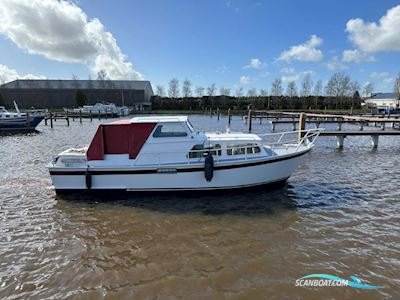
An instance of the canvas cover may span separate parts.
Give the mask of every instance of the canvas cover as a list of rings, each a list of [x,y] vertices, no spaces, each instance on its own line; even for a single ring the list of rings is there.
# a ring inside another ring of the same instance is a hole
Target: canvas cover
[[[87,151],[87,160],[103,160],[105,154],[129,154],[129,159],[135,159],[139,153],[142,147],[153,130],[156,124],[154,123],[131,123],[118,121],[113,123],[100,125]]]

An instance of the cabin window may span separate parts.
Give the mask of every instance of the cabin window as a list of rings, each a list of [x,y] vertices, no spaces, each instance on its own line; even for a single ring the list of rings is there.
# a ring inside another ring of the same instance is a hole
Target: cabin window
[[[220,156],[222,153],[220,144],[211,145],[205,149],[203,144],[199,144],[194,146],[193,147],[189,153],[189,158],[198,158],[205,157],[208,155],[208,151],[210,151],[213,156]],[[204,151],[200,151],[198,150],[203,150],[204,148]]]
[[[229,145],[227,148],[227,154],[230,155],[243,155],[247,153],[248,154],[256,154],[261,152],[261,150],[259,146],[255,144],[242,144],[240,145]]]
[[[160,137],[184,137],[188,135],[185,126],[182,124],[178,124],[170,123],[172,124],[168,124],[158,125],[153,135],[153,137],[159,138]]]

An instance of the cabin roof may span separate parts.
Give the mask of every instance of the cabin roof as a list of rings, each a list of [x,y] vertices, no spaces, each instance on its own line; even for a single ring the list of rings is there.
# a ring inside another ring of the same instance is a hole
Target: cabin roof
[[[131,123],[161,123],[159,122],[168,123],[185,122],[189,119],[188,118],[187,116],[147,116],[145,117],[135,117],[130,120]]]
[[[206,133],[206,137],[207,136],[209,140],[232,141],[238,140],[243,141],[258,141],[262,139],[258,136],[254,134],[238,133],[232,132],[230,133]]]

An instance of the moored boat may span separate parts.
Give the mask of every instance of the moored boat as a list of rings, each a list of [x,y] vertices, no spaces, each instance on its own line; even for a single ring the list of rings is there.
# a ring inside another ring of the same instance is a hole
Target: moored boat
[[[15,131],[34,130],[41,121],[43,120],[47,113],[47,110],[32,110],[26,113],[21,113],[18,108],[17,104],[14,101],[14,105],[17,112],[10,112],[6,110],[4,106],[0,106],[0,131]]]
[[[195,130],[186,116],[156,116],[152,117],[138,117],[100,125],[89,147],[78,149],[69,149],[59,154],[48,167],[56,192],[110,190],[139,191],[215,190],[241,188],[286,181],[307,153],[313,148],[314,142],[319,133],[318,129],[303,131],[299,137],[294,140],[285,139],[294,132],[262,135],[243,133],[225,132],[203,133]],[[276,142],[266,142],[270,137],[277,138]]]

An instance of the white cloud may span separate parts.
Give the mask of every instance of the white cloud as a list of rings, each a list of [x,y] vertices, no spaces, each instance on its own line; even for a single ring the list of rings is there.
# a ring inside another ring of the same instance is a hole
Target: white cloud
[[[225,73],[230,69],[225,65],[223,65],[221,66],[216,69],[216,73]]]
[[[31,54],[37,54],[56,61],[88,64],[94,76],[99,70],[105,70],[110,79],[141,79],[142,75],[133,69],[132,63],[128,61],[126,57],[118,46],[116,40],[111,33],[106,31],[102,23],[97,19],[88,19],[87,15],[77,5],[70,1],[56,0],[1,0],[0,13],[0,33],[6,36],[20,48]]]
[[[340,62],[337,56],[334,56],[326,65],[328,69],[333,71],[334,70],[343,70],[349,68],[346,65]]]
[[[394,51],[400,51],[400,4],[388,10],[385,16],[381,17],[378,23],[373,22],[367,23],[363,20],[359,18],[349,20],[346,25],[346,30],[349,34],[349,39],[364,52]]]
[[[292,81],[298,81],[308,74],[312,76],[314,75],[314,71],[308,70],[310,71],[305,71],[296,73],[292,72],[291,74],[286,76],[282,76],[281,79],[284,84],[286,84]]]
[[[0,64],[0,84],[2,84],[18,79],[46,79],[46,77],[45,76],[41,76],[30,74],[20,75],[15,69],[11,69],[4,65]]]
[[[266,63],[262,62],[260,59],[256,58],[252,58],[249,63],[249,64],[244,67],[244,68],[261,69],[266,67]]]
[[[394,82],[394,77],[392,76],[387,72],[371,72],[369,75],[370,78],[380,81],[382,87],[387,87],[393,84]]]
[[[240,79],[240,84],[245,85],[249,84],[251,80],[249,76],[246,76],[242,75],[244,76],[240,76],[239,81]]]
[[[345,62],[353,62],[357,63],[366,62],[371,62],[375,61],[375,60],[374,56],[370,54],[357,49],[353,49],[355,50],[344,50],[342,54],[342,60]]]
[[[302,44],[293,46],[288,50],[282,52],[277,60],[286,61],[296,60],[301,61],[307,61],[312,62],[319,61],[323,59],[323,54],[321,50],[316,48],[322,44],[323,40],[315,35],[312,35],[309,40]]]
[[[291,67],[285,67],[281,69],[280,72],[282,73],[291,74],[295,72],[295,69]]]

